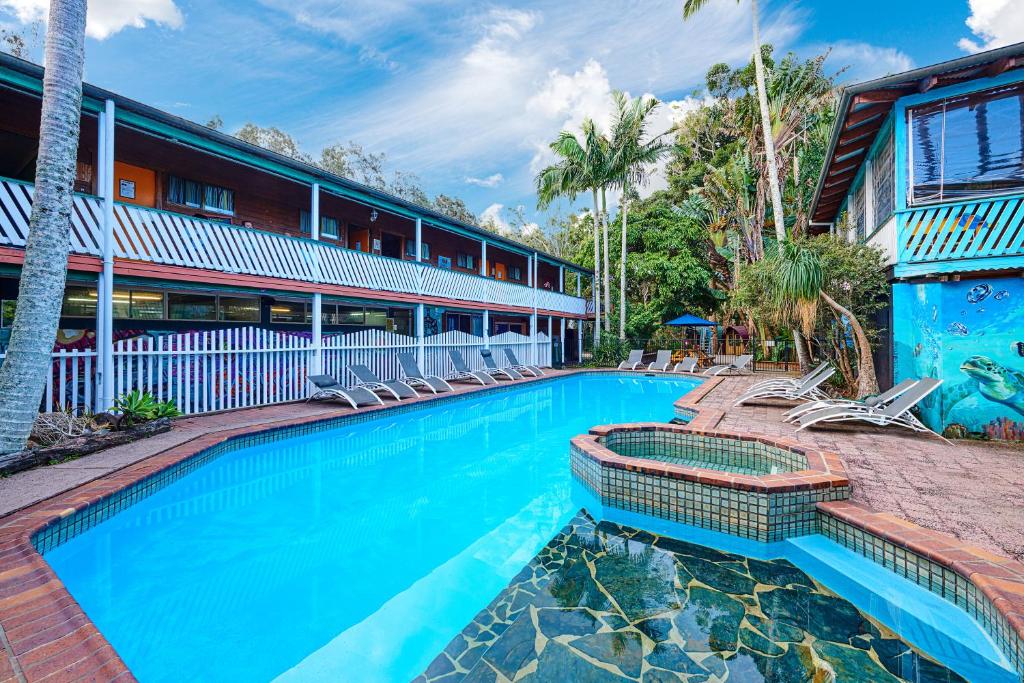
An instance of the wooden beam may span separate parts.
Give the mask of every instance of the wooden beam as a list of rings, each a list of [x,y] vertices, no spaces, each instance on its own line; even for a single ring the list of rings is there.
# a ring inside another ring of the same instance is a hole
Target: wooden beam
[[[854,107],[865,104],[888,103],[893,102],[902,97],[915,91],[910,88],[889,88],[878,90],[865,92],[854,97],[852,104]]]
[[[841,186],[835,186],[826,190],[822,190],[821,199],[828,197],[843,196],[849,191],[849,183],[846,183]]]
[[[855,171],[860,168],[860,162],[859,162],[838,168],[830,168],[828,175],[829,178],[836,177],[840,175],[844,174],[852,170]]]
[[[832,162],[835,163],[840,160],[841,157],[845,157],[852,154],[862,154],[866,152],[870,145],[868,142],[862,141],[855,141],[844,145],[837,146],[837,147],[834,153]]]
[[[837,145],[842,146],[857,140],[861,140],[867,138],[873,139],[874,135],[879,131],[885,121],[881,119],[876,120],[854,129],[851,131],[840,135]]]
[[[857,126],[878,116],[884,116],[891,108],[890,103],[879,103],[870,105],[856,111],[851,112],[846,118],[845,125],[845,129],[849,130]]]
[[[993,62],[986,66],[983,72],[986,77],[992,77],[1000,75],[1010,68],[1015,65],[1015,60],[1013,57],[1007,56]]]
[[[918,93],[926,93],[936,86],[939,82],[939,76],[934,75],[923,78],[918,84],[917,89]]]

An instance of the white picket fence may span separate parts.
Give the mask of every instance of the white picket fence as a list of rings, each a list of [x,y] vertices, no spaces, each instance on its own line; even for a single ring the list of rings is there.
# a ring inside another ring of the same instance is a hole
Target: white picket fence
[[[184,414],[191,414],[264,405],[304,399],[310,394],[307,378],[315,366],[315,351],[309,336],[246,327],[225,330],[194,332],[156,337],[141,337],[115,342],[113,352],[114,396],[121,396],[134,390],[147,391],[160,401],[173,401]],[[356,383],[348,368],[352,364],[364,364],[384,380],[402,376],[396,354],[403,352],[419,353],[417,338],[378,330],[365,330],[352,333],[324,336],[321,347],[321,373],[331,375],[347,386]],[[483,368],[480,350],[488,344],[499,367],[509,366],[504,349],[512,349],[521,363],[551,366],[552,341],[544,333],[538,333],[535,345],[529,337],[509,331],[486,340],[457,330],[423,338],[423,372],[445,377],[454,372],[448,350],[457,349],[472,369]],[[46,387],[42,410],[96,411],[96,350],[55,351],[52,372]]]

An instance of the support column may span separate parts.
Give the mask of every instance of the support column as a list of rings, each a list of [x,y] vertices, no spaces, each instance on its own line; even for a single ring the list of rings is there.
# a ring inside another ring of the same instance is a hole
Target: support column
[[[528,255],[527,270],[527,275],[528,277],[527,282],[527,286],[534,287],[533,272],[534,272],[533,265],[533,257]]]
[[[112,302],[113,298],[114,192],[113,187],[115,150],[114,141],[115,119],[116,114],[114,100],[107,100],[99,121],[100,137],[100,155],[97,176],[103,201],[102,222],[102,270],[98,279],[97,302],[98,323],[96,332],[98,359],[98,399],[97,412],[109,410],[114,404],[113,325]]]
[[[418,217],[415,221],[415,229],[416,261],[421,263],[422,259],[422,220]]]
[[[576,273],[576,296],[581,298],[582,292],[582,276],[580,273]]]
[[[563,316],[560,320],[560,337],[561,359],[562,366],[564,366],[566,359],[566,320]]]
[[[485,349],[489,349],[489,326],[490,322],[489,317],[489,310],[484,308],[483,315],[482,326],[483,344]]]
[[[481,242],[480,269],[480,275],[484,277],[488,277],[487,260],[487,244],[486,240]]]
[[[559,268],[559,287],[558,291],[563,294],[565,290],[564,285],[564,266],[560,265]]]
[[[549,343],[549,351],[547,361],[549,364],[553,364],[553,316],[547,316],[548,320],[548,330],[547,334]]]
[[[312,347],[313,353],[312,366],[313,374],[322,374],[322,292],[314,292],[312,302]],[[311,206],[310,210],[311,236],[314,241],[320,241],[320,187],[319,183],[313,183],[311,189]],[[319,261],[315,265],[319,279]]]
[[[600,340],[600,304],[599,295],[596,284],[596,276],[591,274],[591,282],[593,298],[595,319],[593,343],[596,347]]]
[[[530,316],[530,334],[531,364],[538,365],[539,356],[537,348],[537,315],[536,308]]]
[[[577,322],[577,354],[578,362],[582,365],[583,343],[583,336],[585,320],[580,318]]]
[[[424,340],[425,322],[424,318],[425,314],[425,308],[423,303],[416,304],[416,312],[415,331],[417,343],[417,361],[423,373],[428,373],[424,366],[425,360],[425,347]]]

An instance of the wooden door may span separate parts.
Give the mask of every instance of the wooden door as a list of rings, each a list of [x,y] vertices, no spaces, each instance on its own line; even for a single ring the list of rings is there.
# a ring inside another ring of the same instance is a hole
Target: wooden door
[[[371,249],[369,234],[369,230],[353,227],[349,233],[349,241],[348,248],[369,253]]]

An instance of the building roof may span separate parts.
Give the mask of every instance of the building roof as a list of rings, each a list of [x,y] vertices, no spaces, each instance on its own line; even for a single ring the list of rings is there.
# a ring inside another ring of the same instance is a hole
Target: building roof
[[[818,181],[810,214],[814,223],[833,223],[840,207],[896,101],[904,96],[927,92],[933,89],[967,82],[975,79],[995,76],[1009,70],[1024,67],[1024,42],[845,87],[841,91],[837,120],[833,128],[825,163]]]
[[[480,226],[460,221],[431,209],[286,156],[246,142],[234,137],[88,83],[83,83],[83,98],[100,102],[112,99],[118,111],[118,125],[125,125],[120,112],[130,112],[153,122],[185,134],[189,137],[208,141],[220,149],[237,151],[238,156],[222,153],[233,160],[255,165],[246,160],[261,159],[268,163],[266,169],[293,180],[319,182],[328,190],[342,191],[343,196],[387,209],[410,218],[418,218],[437,227],[468,234],[520,253],[537,253],[547,262],[564,266],[587,275],[594,272],[574,263],[497,234]],[[0,84],[37,95],[42,90],[43,66],[0,52]],[[189,144],[186,137],[174,139],[183,144]]]

